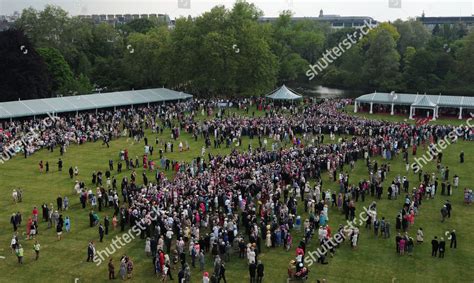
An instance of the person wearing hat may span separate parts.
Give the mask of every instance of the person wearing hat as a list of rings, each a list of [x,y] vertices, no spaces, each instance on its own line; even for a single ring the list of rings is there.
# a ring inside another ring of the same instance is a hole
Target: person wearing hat
[[[208,272],[204,272],[203,275],[202,283],[207,283],[211,282],[209,280],[209,274]]]
[[[444,239],[442,236],[441,239],[439,243],[439,258],[444,258],[445,248],[446,244]]]

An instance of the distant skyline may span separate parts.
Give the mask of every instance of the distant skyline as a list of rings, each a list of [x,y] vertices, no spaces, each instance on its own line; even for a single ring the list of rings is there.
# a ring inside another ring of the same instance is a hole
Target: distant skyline
[[[458,1],[442,0],[438,1],[416,0],[367,0],[363,1],[355,0],[326,0],[322,1],[314,0],[257,0],[248,2],[253,3],[264,12],[264,16],[275,17],[285,10],[292,10],[295,16],[303,17],[318,16],[321,9],[327,14],[345,16],[369,16],[380,21],[393,21],[399,18],[404,20],[420,16],[424,10],[426,16],[432,17],[439,16],[470,16],[474,14],[474,0],[462,0]],[[168,14],[172,19],[182,16],[197,16],[217,5],[224,5],[227,9],[232,7],[235,0],[107,0],[0,0],[0,14],[10,15],[15,11],[19,11],[30,6],[36,9],[43,9],[46,4],[53,4],[61,7],[71,15],[90,14],[146,14],[155,13]],[[190,9],[180,9],[177,1],[181,1],[181,6],[186,7],[189,1]],[[401,4],[401,8],[392,8],[388,5],[396,7]]]

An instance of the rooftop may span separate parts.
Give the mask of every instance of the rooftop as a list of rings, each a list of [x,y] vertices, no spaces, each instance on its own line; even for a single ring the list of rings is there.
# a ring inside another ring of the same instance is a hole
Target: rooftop
[[[458,108],[460,107],[474,109],[474,97],[457,96],[437,95],[419,94],[391,93],[387,93],[373,92],[375,93],[366,94],[356,98],[356,102],[368,103],[372,102],[374,103],[383,104],[408,105],[420,107],[441,107]]]
[[[44,115],[48,113],[57,113],[72,112],[121,106],[152,103],[190,99],[192,95],[164,88],[158,88],[154,89],[149,89],[104,93],[84,95],[50,98],[26,100],[12,101],[0,103],[0,119],[8,119],[18,117],[25,117],[39,115]]]

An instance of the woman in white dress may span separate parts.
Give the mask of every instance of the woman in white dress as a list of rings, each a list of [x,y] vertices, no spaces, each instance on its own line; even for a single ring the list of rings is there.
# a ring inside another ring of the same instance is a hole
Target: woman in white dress
[[[151,247],[150,238],[147,238],[145,244],[145,253],[148,258],[151,254]]]

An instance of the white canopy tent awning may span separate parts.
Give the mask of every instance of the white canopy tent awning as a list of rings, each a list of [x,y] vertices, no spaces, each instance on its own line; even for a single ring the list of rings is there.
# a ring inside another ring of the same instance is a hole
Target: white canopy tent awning
[[[298,94],[294,91],[288,88],[284,85],[282,85],[282,86],[265,97],[275,100],[293,100],[302,99],[302,96]]]

